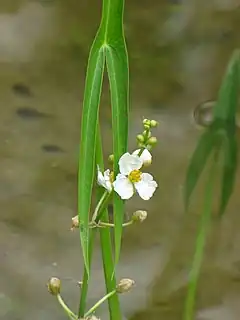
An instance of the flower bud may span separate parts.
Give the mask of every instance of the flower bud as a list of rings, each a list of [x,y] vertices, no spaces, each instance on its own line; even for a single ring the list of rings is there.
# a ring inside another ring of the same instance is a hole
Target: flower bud
[[[144,129],[149,130],[151,126],[149,125],[151,124],[145,124],[143,125]]]
[[[137,211],[133,213],[132,218],[133,221],[139,222],[143,222],[147,217],[147,211],[139,210],[137,210]]]
[[[155,137],[150,137],[147,143],[152,146],[156,144],[157,142],[157,138]]]
[[[48,290],[51,294],[55,296],[59,294],[60,294],[61,284],[61,282],[59,278],[53,277],[49,280],[49,281],[47,285],[48,289]]]
[[[76,216],[72,218],[72,224],[71,231],[75,230],[74,229],[79,227],[79,218],[77,214]]]
[[[138,134],[140,135],[137,135],[137,141],[140,143],[144,143],[145,139],[143,135],[142,134]]]
[[[112,164],[114,163],[114,156],[112,153],[110,156],[109,154],[108,161],[111,165]]]
[[[158,122],[154,120],[151,120],[150,122],[150,126],[153,128],[157,127],[158,126]]]
[[[151,120],[145,118],[142,123],[144,124],[142,125],[146,125],[150,126]]]
[[[142,135],[143,135],[144,138],[147,139],[151,137],[151,132],[148,130],[144,130]]]
[[[124,293],[130,291],[130,290],[135,283],[134,280],[126,278],[122,278],[117,286],[116,291],[119,293]]]

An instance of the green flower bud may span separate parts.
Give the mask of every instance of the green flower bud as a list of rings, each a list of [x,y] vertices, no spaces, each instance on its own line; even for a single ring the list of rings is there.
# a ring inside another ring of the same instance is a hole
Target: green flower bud
[[[150,126],[153,128],[157,127],[158,126],[158,122],[154,120],[151,120],[150,122]]]
[[[143,128],[144,126],[144,129],[149,130],[151,126],[149,125],[151,124],[144,124]]]
[[[53,277],[49,280],[49,281],[47,285],[48,289],[48,290],[52,295],[57,296],[59,293],[60,295],[61,283],[61,282],[59,278]]]
[[[132,279],[124,278],[123,279],[122,278],[117,286],[116,291],[119,293],[124,293],[130,291],[130,290],[135,283]]]
[[[112,164],[114,163],[114,156],[112,153],[110,156],[109,154],[108,161],[111,165]]]
[[[155,137],[150,137],[147,143],[152,146],[156,144],[157,142],[157,138]]]
[[[150,126],[151,120],[147,119],[144,119],[143,121],[143,125],[147,125]]]
[[[142,134],[145,139],[147,139],[151,137],[151,132],[148,130],[144,130]]]
[[[143,143],[145,140],[144,136],[142,134],[138,134],[140,135],[137,135],[137,140],[139,143]]]
[[[137,210],[137,211],[133,213],[132,218],[133,221],[139,222],[143,222],[147,217],[147,212],[142,210]]]

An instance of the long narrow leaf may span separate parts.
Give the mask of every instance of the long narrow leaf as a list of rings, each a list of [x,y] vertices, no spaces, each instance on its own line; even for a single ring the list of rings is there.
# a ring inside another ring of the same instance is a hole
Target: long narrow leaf
[[[231,196],[233,191],[236,173],[237,167],[237,142],[235,137],[229,137],[227,136],[224,140],[224,144],[223,151],[224,155],[223,172],[221,192],[221,200],[219,210],[219,215],[223,215],[224,212]]]
[[[224,78],[220,89],[218,97],[217,102],[214,108],[214,119],[220,119],[226,122],[228,122],[228,126],[231,125],[230,120],[235,121],[236,112],[237,108],[239,92],[240,80],[239,81],[240,75],[240,51],[236,50],[233,54],[230,61]],[[232,127],[235,128],[235,126]]]
[[[207,131],[201,136],[197,146],[192,156],[187,172],[185,183],[184,193],[185,207],[187,209],[189,205],[189,203],[190,197],[197,183],[200,176],[209,157],[215,146],[215,136],[210,129],[209,131]]]
[[[96,40],[94,42],[90,53],[87,72],[84,98],[82,116],[81,139],[80,145],[79,164],[78,191],[78,209],[80,228],[80,235],[84,262],[87,273],[89,274],[88,243],[89,239],[89,213],[91,202],[91,197],[95,167],[95,158],[96,140],[98,120],[98,114],[100,99],[105,59],[105,53],[103,49],[101,49],[97,34]]]
[[[116,48],[109,46],[106,49],[106,62],[110,85],[111,95],[113,134],[114,164],[114,174],[116,175],[118,171],[118,161],[121,155],[126,152],[127,148],[128,130],[128,63],[125,44],[123,38],[118,44]],[[117,264],[119,259],[121,246],[122,228],[124,212],[124,202],[114,193],[113,201],[115,230],[114,234],[115,240],[115,265]]]

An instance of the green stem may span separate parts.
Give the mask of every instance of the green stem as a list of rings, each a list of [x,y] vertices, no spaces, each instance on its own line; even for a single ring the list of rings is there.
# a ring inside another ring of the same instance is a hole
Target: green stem
[[[198,233],[197,237],[194,257],[191,271],[185,307],[184,320],[193,320],[194,318],[195,303],[197,286],[198,281],[203,258],[207,235],[208,230],[210,226],[212,208],[213,192],[214,186],[215,170],[216,162],[213,160],[205,192],[205,200]]]
[[[101,221],[99,224],[100,228],[101,226],[106,227],[113,227],[114,229],[115,225],[111,223],[103,222]],[[122,225],[124,227],[126,227],[132,225],[134,221],[132,220],[131,220],[127,222]]]
[[[111,297],[116,293],[116,290],[114,290],[110,292],[97,302],[93,307],[88,310],[84,316],[85,318],[92,314],[102,303]]]
[[[100,213],[100,209],[105,201],[107,198],[108,200],[109,194],[109,192],[107,191],[105,191],[99,201],[97,205],[93,214],[91,222],[94,223],[97,218],[98,214]]]
[[[57,297],[57,299],[59,303],[62,307],[71,320],[74,320],[72,319],[77,320],[77,318],[78,320],[77,315],[75,315],[65,303],[62,298],[60,294],[58,294]]]
[[[78,313],[78,317],[81,318],[84,316],[85,309],[86,305],[86,303],[88,288],[89,281],[88,277],[88,273],[84,264],[84,271],[82,283],[81,288],[80,300]],[[92,256],[94,239],[95,237],[95,230],[91,229],[89,229],[89,252],[89,268],[91,268]]]

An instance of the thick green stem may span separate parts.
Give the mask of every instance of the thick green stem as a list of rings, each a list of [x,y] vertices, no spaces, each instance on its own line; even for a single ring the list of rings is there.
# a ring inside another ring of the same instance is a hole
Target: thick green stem
[[[210,226],[212,207],[213,195],[215,176],[216,164],[215,160],[216,156],[213,161],[212,165],[210,169],[210,172],[205,191],[204,206],[201,218],[198,235],[197,236],[195,252],[191,271],[190,276],[187,295],[184,316],[183,320],[193,320],[194,318],[195,304],[197,285],[200,273],[203,258],[207,235],[208,230]]]

